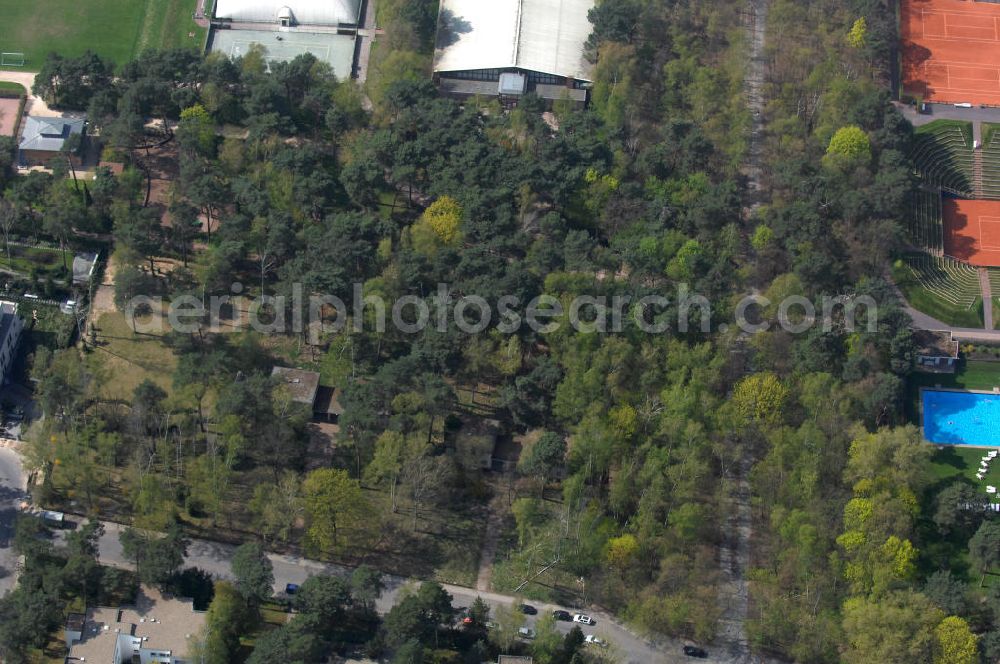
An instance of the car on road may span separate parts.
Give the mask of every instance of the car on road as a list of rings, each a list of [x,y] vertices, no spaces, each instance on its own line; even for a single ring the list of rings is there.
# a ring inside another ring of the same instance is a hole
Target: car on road
[[[285,587],[285,593],[290,596],[295,595],[299,588],[299,584],[289,583]]]
[[[592,618],[588,615],[584,614],[575,614],[572,619],[574,623],[578,623],[588,625],[592,625],[594,622]]]
[[[691,645],[685,645],[683,648],[683,652],[686,656],[703,659],[708,657],[708,653],[703,649],[699,647]]]
[[[592,634],[588,634],[585,638],[585,644],[591,645],[595,645],[601,647],[607,647],[608,644],[607,641],[597,636]]]
[[[522,627],[518,629],[518,634],[520,638],[527,639],[533,639],[537,636],[533,629],[526,627]]]
[[[554,610],[552,614],[556,620],[569,622],[572,621],[573,617],[568,611],[562,610]]]
[[[519,604],[519,610],[523,613],[527,615],[537,615],[537,609],[533,606],[525,604]]]

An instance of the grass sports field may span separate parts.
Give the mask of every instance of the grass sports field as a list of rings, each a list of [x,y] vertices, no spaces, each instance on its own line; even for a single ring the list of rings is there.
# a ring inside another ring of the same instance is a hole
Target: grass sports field
[[[187,46],[201,48],[204,38],[204,30],[196,25],[191,17],[199,0],[0,0],[0,52],[24,52],[26,59],[24,70],[37,71],[47,53],[53,51],[68,56],[77,56],[90,49],[120,65],[145,49]]]

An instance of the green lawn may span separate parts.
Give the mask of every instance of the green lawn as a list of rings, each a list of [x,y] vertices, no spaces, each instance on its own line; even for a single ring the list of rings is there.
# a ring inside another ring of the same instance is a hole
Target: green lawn
[[[74,254],[70,251],[66,252],[64,269],[64,259],[63,252],[58,249],[43,247],[32,247],[21,245],[11,244],[9,247],[10,261],[6,252],[0,245],[0,269],[11,270],[26,276],[33,272],[41,276],[52,276],[60,279],[65,277],[67,269],[71,266]]]
[[[918,536],[918,547],[921,553],[919,565],[922,574],[926,575],[943,568],[950,569],[953,573],[977,585],[981,580],[984,586],[993,586],[1000,578],[1000,570],[995,569],[983,579],[970,567],[967,541],[971,533],[952,532],[946,535],[937,529],[930,517],[935,508],[937,494],[952,483],[960,481],[975,487],[985,495],[986,485],[1000,486],[1000,459],[993,461],[982,481],[976,479],[982,456],[986,454],[986,448],[970,448],[946,446],[933,453],[928,470],[931,482],[922,504],[922,515],[917,524]]]
[[[38,0],[32,3],[21,0],[0,0],[0,51],[26,53],[25,70],[38,71],[47,53],[54,51],[66,56],[77,56],[90,49],[120,65],[130,60],[136,53],[149,48],[164,48],[189,45],[193,48],[201,48],[204,32],[190,20],[198,0]]]
[[[23,86],[17,83],[4,81],[0,81],[0,92],[5,93],[11,93],[19,95],[25,94],[26,92]]]
[[[130,400],[135,388],[146,379],[153,380],[169,394],[173,393],[172,375],[177,361],[173,351],[165,344],[161,335],[149,333],[135,334],[123,314],[117,312],[103,314],[96,322],[98,342],[98,347],[87,356],[87,362],[91,369],[103,375],[114,378],[103,384],[100,396],[107,399]]]
[[[961,360],[958,372],[954,374],[932,374],[914,373],[911,380],[915,385],[929,387],[939,386],[947,388],[982,390],[991,390],[995,386],[1000,386],[1000,362],[991,362],[979,360]]]
[[[990,464],[988,471],[981,482],[975,477],[980,467],[981,458],[986,455],[987,448],[979,448],[946,446],[936,452],[932,458],[930,472],[935,482],[941,482],[943,486],[949,484],[954,480],[962,478],[974,485],[980,485],[984,487],[988,484],[995,486],[1000,485],[1000,458]]]

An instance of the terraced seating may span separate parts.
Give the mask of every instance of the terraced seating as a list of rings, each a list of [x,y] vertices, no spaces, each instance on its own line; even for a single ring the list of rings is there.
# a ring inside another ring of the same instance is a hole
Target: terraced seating
[[[994,297],[1000,297],[1000,268],[988,268],[990,286]]]
[[[973,150],[968,138],[971,133],[971,124],[968,133],[960,125],[953,123],[933,122],[919,128],[914,139],[914,144],[911,154],[917,171],[927,186],[937,187],[961,197],[971,197],[973,189]]]
[[[984,123],[984,145],[982,149],[983,172],[982,187],[982,197],[990,199],[1000,199],[1000,131]]]
[[[908,218],[908,231],[910,239],[914,246],[918,247],[938,256],[942,255],[943,249],[943,222],[941,194],[937,191],[929,191],[925,189],[917,189],[913,196],[911,212]]]
[[[969,265],[951,258],[933,256],[926,254],[909,254],[903,259],[921,286],[939,298],[956,306],[967,308],[973,307],[981,295],[979,279],[977,270]]]

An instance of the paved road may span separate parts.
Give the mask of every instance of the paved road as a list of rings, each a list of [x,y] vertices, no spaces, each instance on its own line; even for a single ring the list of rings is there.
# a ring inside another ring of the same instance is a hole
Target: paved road
[[[931,112],[927,114],[918,114],[913,106],[902,104],[898,102],[893,103],[914,126],[920,126],[939,119],[963,120],[973,122],[983,122],[1000,123],[1000,108],[982,108],[975,106],[971,108],[958,108],[951,104],[929,104]]]
[[[376,35],[374,0],[368,0],[364,4],[364,15],[362,18],[362,25],[358,32],[359,47],[355,73],[356,80],[362,86],[366,82],[372,45]]]
[[[968,328],[951,326],[947,324],[913,308],[900,293],[901,302],[905,311],[912,318],[914,328],[925,330],[936,330],[951,331],[955,339],[959,340],[977,342],[1000,342],[1000,330],[989,331],[982,328]]]
[[[678,640],[649,641],[634,634],[603,612],[583,610],[595,619],[595,625],[582,627],[585,633],[594,633],[606,639],[622,664],[680,664],[693,661],[681,653],[683,643]],[[352,570],[344,566],[329,564],[296,556],[269,554],[274,570],[276,593],[283,591],[287,583],[300,584],[311,576],[321,574],[349,575]],[[219,579],[232,579],[230,563],[235,546],[204,540],[195,539],[190,541],[185,563],[204,570]],[[9,530],[17,503],[23,498],[25,482],[19,458],[12,450],[0,448],[0,496],[11,509],[0,514]],[[105,521],[105,532],[98,543],[101,563],[130,569],[131,563],[125,559],[119,539],[123,526]],[[446,584],[445,589],[453,595],[455,607],[468,607],[478,595],[493,606],[515,602],[515,597]],[[386,591],[377,603],[378,610],[384,614],[395,604],[403,587],[415,581],[394,575],[385,575]],[[532,602],[540,614],[560,608],[573,613],[582,611],[579,607],[567,607]],[[12,570],[16,561],[1,558],[7,548],[0,548],[0,563]],[[720,652],[721,657],[701,661],[730,664],[734,661]],[[556,627],[565,634],[573,627],[571,623],[559,622]],[[533,627],[538,616],[526,616],[526,626]],[[6,576],[0,583],[9,582],[12,577]]]
[[[691,660],[681,654],[681,642],[653,644],[631,633],[602,612],[594,612],[595,625],[583,628],[585,633],[594,633],[608,640],[616,650],[623,664],[672,664]],[[300,584],[311,576],[322,574],[349,576],[352,570],[343,566],[330,564],[295,556],[271,553],[269,557],[273,565],[275,579],[274,592],[282,592],[288,583]],[[230,563],[235,546],[203,540],[191,540],[185,564],[203,569],[217,579],[232,579]],[[124,558],[118,535],[125,527],[112,523],[105,523],[105,533],[98,544],[102,563],[128,568],[132,565]],[[468,607],[479,595],[493,606],[512,603],[515,599],[509,596],[446,584],[445,589],[454,596],[453,604],[457,607]],[[380,613],[387,613],[398,600],[401,589],[413,580],[388,574],[384,578],[387,589],[376,604]],[[562,607],[541,603],[534,603],[540,614],[559,608],[572,612],[581,611],[573,607]],[[561,632],[568,632],[573,626],[569,623],[560,622],[556,625]],[[526,616],[526,626],[533,627],[538,616]]]
[[[16,580],[15,571],[18,560],[11,548],[14,522],[20,502],[26,497],[25,491],[26,481],[22,474],[20,459],[12,449],[0,447],[0,597],[12,589]]]

